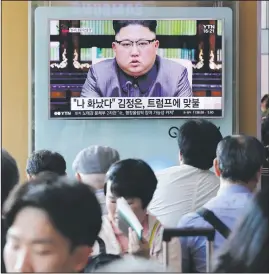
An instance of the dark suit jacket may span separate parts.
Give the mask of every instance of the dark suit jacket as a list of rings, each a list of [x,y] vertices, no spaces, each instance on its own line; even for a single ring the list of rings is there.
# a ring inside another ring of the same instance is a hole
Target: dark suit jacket
[[[188,77],[188,73],[186,68],[180,64],[174,61],[162,58],[157,55],[156,62],[158,69],[157,77],[153,85],[149,86],[148,92],[141,94],[141,97],[188,97],[192,96],[192,92]],[[122,88],[119,82],[118,73],[118,67],[115,59],[107,59],[91,66],[88,73],[87,78],[81,92],[81,97],[128,97],[128,93],[122,90]]]

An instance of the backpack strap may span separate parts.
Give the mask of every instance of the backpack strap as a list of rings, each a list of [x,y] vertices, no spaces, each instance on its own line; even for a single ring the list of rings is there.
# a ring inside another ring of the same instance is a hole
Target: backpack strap
[[[99,250],[100,254],[106,254],[106,247],[104,242],[102,238],[98,237],[97,236],[97,241],[99,245]]]
[[[197,209],[197,214],[198,214],[206,221],[213,226],[213,228],[217,231],[226,239],[228,238],[231,231],[213,212],[203,207],[198,210]]]

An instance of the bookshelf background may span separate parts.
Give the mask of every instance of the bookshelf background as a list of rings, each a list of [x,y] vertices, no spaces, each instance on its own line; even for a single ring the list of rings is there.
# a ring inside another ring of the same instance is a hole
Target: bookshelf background
[[[113,58],[114,56],[111,46],[114,39],[114,33],[111,20],[93,20],[89,21],[69,20],[52,20],[50,24],[50,85],[51,89],[50,94],[52,109],[65,109],[70,97],[79,96],[90,66],[99,58]],[[159,55],[166,58],[177,58],[190,60],[193,64],[193,82],[192,84],[194,96],[222,96],[222,69],[220,68],[222,64],[222,20],[158,20],[158,23],[156,32],[157,38],[160,42]],[[215,24],[215,32],[211,34],[204,34],[202,24]],[[72,33],[68,32],[68,28],[87,28],[87,31],[80,33]],[[203,54],[203,66],[199,66],[199,61],[201,64],[201,51]],[[210,65],[210,60],[214,62],[214,66]]]

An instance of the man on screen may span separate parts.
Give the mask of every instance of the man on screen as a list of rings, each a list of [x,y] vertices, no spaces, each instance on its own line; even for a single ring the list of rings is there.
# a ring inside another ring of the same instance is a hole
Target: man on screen
[[[115,54],[115,58],[105,60],[91,66],[88,73],[85,83],[82,89],[81,97],[188,97],[192,96],[192,92],[188,77],[188,73],[186,68],[180,64],[171,60],[165,59],[157,55],[157,51],[159,47],[159,42],[156,38],[156,34],[157,20],[113,20],[113,28],[115,32],[115,41],[111,44]]]

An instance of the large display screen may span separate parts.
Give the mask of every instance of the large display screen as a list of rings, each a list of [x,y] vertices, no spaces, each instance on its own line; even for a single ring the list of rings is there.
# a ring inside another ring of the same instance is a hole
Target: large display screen
[[[92,119],[125,118],[173,118],[204,117],[219,118],[224,116],[224,64],[223,21],[210,19],[206,20],[183,20],[50,20],[50,54],[49,73],[50,77],[49,96],[50,118],[57,119]]]

